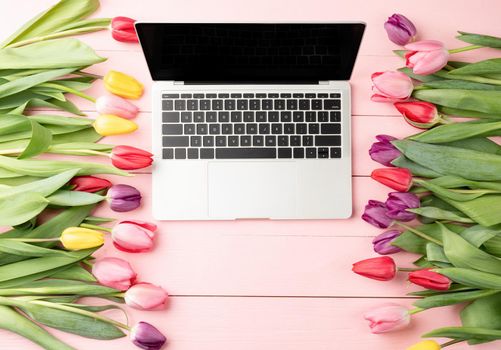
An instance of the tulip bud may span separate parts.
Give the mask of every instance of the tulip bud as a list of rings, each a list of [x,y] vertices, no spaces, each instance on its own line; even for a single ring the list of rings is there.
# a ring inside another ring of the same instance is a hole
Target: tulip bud
[[[163,288],[147,283],[138,283],[129,288],[125,293],[124,299],[127,305],[134,308],[142,310],[155,310],[165,308],[168,297],[168,295]]]
[[[408,326],[411,320],[410,314],[408,309],[400,305],[394,304],[388,304],[372,310],[364,314],[364,319],[368,321],[372,333],[377,334],[399,330]]]
[[[436,341],[430,340],[425,340],[415,344],[405,350],[439,350],[442,348],[441,347]]]
[[[414,271],[410,273],[408,278],[410,282],[423,287],[427,289],[443,291],[449,289],[452,282],[449,278],[436,272],[432,271],[428,269],[424,269],[422,270]]]
[[[96,110],[101,114],[109,114],[118,116],[123,118],[130,119],[134,118],[138,114],[139,108],[133,104],[122,98],[118,96],[104,95],[96,99]]]
[[[396,273],[396,266],[394,260],[390,257],[384,256],[382,257],[372,258],[363,260],[353,264],[352,271],[358,274],[368,278],[377,280],[382,281],[388,281],[394,278]]]
[[[373,246],[375,252],[381,255],[387,255],[396,253],[401,251],[402,249],[398,247],[391,244],[393,241],[401,235],[401,232],[397,230],[389,230],[375,237],[372,242]]]
[[[127,290],[135,280],[137,275],[136,274],[131,267],[129,263],[124,260],[117,258],[102,258],[95,262],[92,269],[92,273],[96,278],[100,284],[122,291]]]
[[[377,135],[376,138],[379,142],[374,142],[369,151],[371,159],[385,166],[394,166],[390,163],[401,155],[401,152],[395,147],[390,143],[397,138],[387,135]]]
[[[108,180],[92,176],[78,176],[71,179],[72,180],[68,183],[72,186],[72,190],[76,191],[80,191],[92,193],[107,189],[112,186],[112,183]]]
[[[365,207],[364,214],[363,212],[362,219],[365,221],[379,228],[386,228],[392,225],[393,220],[386,215],[388,210],[385,205],[385,204],[379,201],[373,200],[369,200],[368,204]]]
[[[379,72],[373,73],[371,77],[373,85],[372,89],[375,93],[370,99],[376,102],[389,102],[404,101],[408,99],[412,93],[414,87],[412,81],[408,76],[401,72],[395,71],[388,71],[384,72]]]
[[[96,132],[102,136],[110,136],[131,133],[137,129],[137,124],[129,120],[110,114],[102,114],[97,117],[94,121],[93,126]]]
[[[398,102],[394,103],[394,105],[398,111],[402,114],[404,118],[410,125],[423,129],[427,129],[432,127],[440,122],[441,120],[435,105],[431,103],[422,101],[415,101],[411,102]]]
[[[112,235],[113,242],[116,248],[123,251],[134,253],[144,252],[152,250],[153,248],[154,231],[157,229],[156,225],[147,222],[131,220],[123,221],[114,226],[111,233]]]
[[[393,192],[388,194],[388,198],[385,204],[388,210],[386,214],[389,217],[395,220],[404,221],[410,221],[416,219],[416,214],[407,211],[407,209],[420,208],[420,199],[416,195],[412,193],[402,192]]]
[[[116,40],[122,42],[139,42],[134,26],[135,20],[131,18],[120,16],[113,18],[111,22],[112,37]]]
[[[135,170],[139,169],[144,168],[151,165],[153,161],[151,153],[134,147],[128,146],[115,146],[112,151],[111,156],[112,164],[116,167],[120,169],[127,170]]]
[[[381,169],[376,169],[371,173],[371,177],[375,180],[393,189],[401,192],[405,192],[409,190],[412,186],[412,174],[409,169],[403,168],[379,168]]]
[[[403,45],[407,44],[413,40],[417,32],[417,31],[414,25],[409,19],[404,16],[400,14],[394,14],[388,18],[387,22],[385,22],[384,27],[387,33],[389,40],[395,43],[395,44],[403,46]]]
[[[66,249],[75,251],[80,250],[94,248],[100,246],[104,244],[104,237],[103,233],[95,230],[79,227],[69,227],[64,230],[61,235],[60,240],[62,244]]]
[[[112,93],[119,96],[130,99],[137,99],[142,96],[144,87],[141,83],[134,78],[128,75],[118,71],[110,70],[103,78],[104,85],[107,90]]]
[[[130,211],[139,207],[141,202],[141,195],[139,191],[135,188],[129,185],[122,184],[118,184],[113,186],[109,189],[107,194],[110,202],[110,207],[113,211],[120,212],[125,212]]]
[[[142,349],[149,350],[157,350],[161,349],[166,342],[166,337],[156,328],[150,324],[145,322],[140,322],[132,328],[130,333],[130,337],[133,343],[137,346]]]
[[[414,74],[423,75],[429,75],[441,70],[448,63],[449,53],[442,42],[433,40],[424,40],[405,45],[405,49],[409,51],[405,54],[406,64],[407,68],[412,68]]]

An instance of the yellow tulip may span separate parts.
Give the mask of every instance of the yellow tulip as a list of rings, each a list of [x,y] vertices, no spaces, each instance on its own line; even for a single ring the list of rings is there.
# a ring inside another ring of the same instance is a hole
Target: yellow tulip
[[[142,96],[144,87],[141,83],[134,78],[128,75],[118,71],[110,70],[103,78],[104,85],[107,90],[112,93],[119,96],[130,99],[137,99]]]
[[[114,135],[125,134],[130,133],[134,131],[138,128],[137,124],[130,120],[126,119],[110,114],[102,114],[96,118],[93,124],[95,131],[99,134],[103,136],[109,136]]]
[[[440,350],[441,348],[441,346],[436,342],[432,340],[426,340],[415,344],[407,349],[408,350]]]
[[[95,230],[79,227],[69,227],[63,231],[61,235],[60,240],[64,247],[69,250],[79,250],[88,249],[100,246],[104,244],[104,237],[103,233]]]

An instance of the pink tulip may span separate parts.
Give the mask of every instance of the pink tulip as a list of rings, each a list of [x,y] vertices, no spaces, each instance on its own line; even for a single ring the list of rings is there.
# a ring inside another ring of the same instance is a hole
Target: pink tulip
[[[96,110],[101,114],[110,114],[118,116],[123,118],[130,119],[135,118],[139,111],[139,108],[133,104],[122,98],[118,96],[113,95],[104,95],[96,99]]]
[[[149,283],[139,283],[132,286],[125,294],[124,298],[127,305],[134,308],[142,310],[154,310],[161,309],[165,307],[167,302],[168,296],[167,292],[162,288]]]
[[[433,40],[424,40],[408,44],[404,48],[409,51],[405,54],[406,62],[406,66],[412,69],[415,74],[422,75],[427,75],[432,74],[442,69],[447,64],[449,56],[449,53],[442,42]]]
[[[132,253],[136,253],[149,251],[153,249],[153,241],[157,227],[155,224],[136,220],[128,220],[126,221],[122,221],[115,225],[111,233],[113,242],[116,248],[120,250]]]
[[[393,71],[388,71],[384,72],[379,72],[373,73],[371,77],[373,84],[373,91],[376,93],[370,98],[376,102],[394,102],[407,100],[410,96],[413,90],[413,85],[412,81],[408,76],[401,72]]]
[[[129,263],[123,259],[107,257],[96,261],[93,266],[92,273],[96,278],[100,284],[122,291],[127,290],[135,280],[137,275],[132,269]]]
[[[411,318],[408,309],[397,304],[388,304],[372,310],[364,314],[364,319],[368,321],[372,333],[376,334],[390,332],[404,328],[409,325]]]

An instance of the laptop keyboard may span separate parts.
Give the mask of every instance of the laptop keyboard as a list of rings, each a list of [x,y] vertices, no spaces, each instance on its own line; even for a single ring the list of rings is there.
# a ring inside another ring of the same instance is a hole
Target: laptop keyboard
[[[341,98],[340,93],[167,93],[162,95],[162,131],[163,159],[274,159],[281,158],[298,159],[341,158]]]

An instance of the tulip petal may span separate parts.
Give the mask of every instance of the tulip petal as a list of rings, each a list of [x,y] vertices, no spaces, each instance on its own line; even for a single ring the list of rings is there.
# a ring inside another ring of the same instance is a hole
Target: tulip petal
[[[447,50],[444,49],[428,52],[414,64],[413,71],[415,74],[422,75],[427,75],[432,74],[440,70],[447,64],[449,56]]]
[[[442,42],[435,40],[420,40],[422,41],[417,41],[406,45],[403,47],[407,50],[414,51],[430,51],[439,50],[444,48],[444,44]]]

